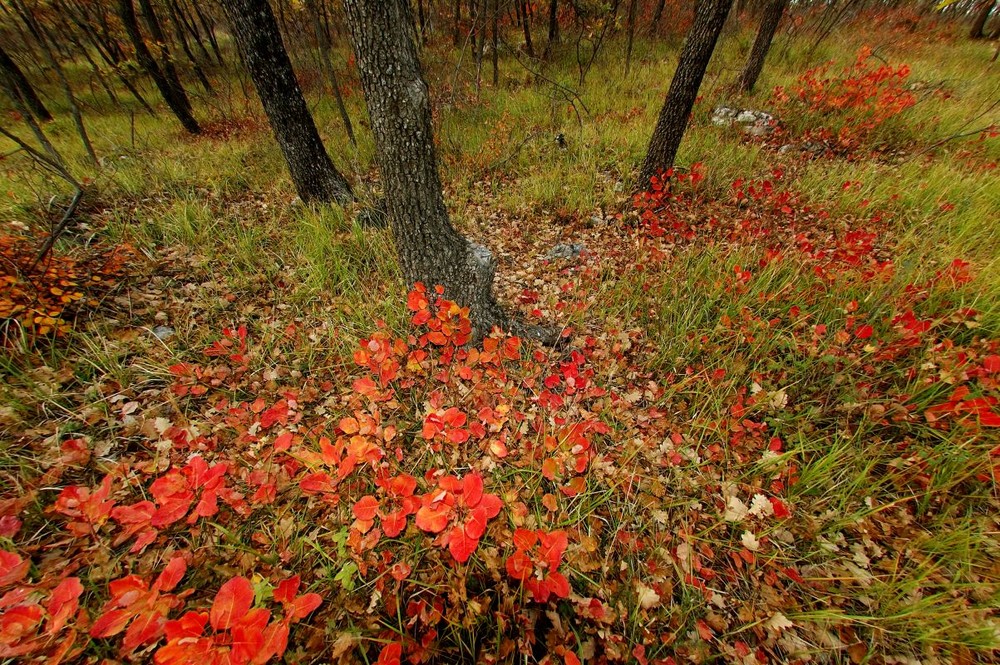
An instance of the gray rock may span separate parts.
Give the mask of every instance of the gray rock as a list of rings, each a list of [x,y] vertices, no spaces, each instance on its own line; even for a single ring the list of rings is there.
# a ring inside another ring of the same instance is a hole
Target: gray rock
[[[546,259],[570,259],[578,257],[587,250],[586,245],[582,243],[559,243],[552,248],[546,255]]]
[[[175,331],[172,327],[163,325],[159,325],[154,327],[152,331],[155,337],[161,341],[165,341],[174,335]]]
[[[714,125],[723,126],[741,125],[744,132],[754,136],[765,136],[773,131],[774,116],[763,111],[748,109],[739,109],[723,106],[714,108],[711,118]]]

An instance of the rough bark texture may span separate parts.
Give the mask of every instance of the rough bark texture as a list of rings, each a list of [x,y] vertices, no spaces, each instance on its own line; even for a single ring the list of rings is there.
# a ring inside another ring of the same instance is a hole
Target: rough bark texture
[[[756,37],[744,67],[737,83],[737,89],[741,92],[751,92],[756,84],[764,65],[765,60],[788,2],[788,0],[774,0],[764,9]]]
[[[171,84],[160,68],[143,40],[136,17],[132,0],[119,0],[118,7],[120,18],[136,53],[136,58],[139,64],[151,77],[170,109],[189,133],[196,134],[200,133],[200,127],[192,114],[190,105],[182,88],[178,88]]]
[[[0,46],[0,76],[6,77],[11,84],[11,88],[18,94],[32,114],[40,121],[51,121],[53,117],[38,97],[30,83],[18,66]]]
[[[305,202],[347,202],[353,199],[350,185],[334,166],[324,147],[295,76],[290,60],[284,47],[278,25],[267,0],[224,0],[222,4],[231,27],[234,38],[289,169],[292,180],[299,196]]]
[[[648,186],[651,178],[671,167],[682,139],[705,72],[726,19],[733,0],[701,0],[693,25],[687,37],[664,104],[659,115],[640,174],[637,188],[642,189]]]
[[[980,39],[985,37],[984,30],[989,17],[996,3],[996,0],[986,0],[976,16],[970,29],[970,38],[975,39]]]
[[[465,240],[451,225],[443,197],[432,130],[431,109],[427,86],[421,71],[413,38],[411,12],[408,0],[345,0],[344,4],[363,90],[369,111],[376,149],[376,159],[381,173],[390,222],[405,279],[410,284],[421,282],[428,286],[443,285],[447,297],[469,308],[476,339],[486,334],[495,326],[508,327],[509,320],[491,293],[497,263],[488,249]]]

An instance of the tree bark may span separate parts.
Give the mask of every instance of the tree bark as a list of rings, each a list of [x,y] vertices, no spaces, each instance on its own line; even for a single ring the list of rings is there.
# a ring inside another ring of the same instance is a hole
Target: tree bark
[[[222,5],[230,24],[235,41],[289,169],[297,193],[304,202],[335,202],[343,204],[353,199],[351,188],[346,180],[334,166],[326,151],[297,81],[276,20],[267,0],[222,0]]]
[[[985,37],[984,29],[997,0],[986,0],[983,4],[980,10],[976,16],[970,29],[970,39],[981,39]]]
[[[664,104],[659,115],[639,177],[638,189],[649,187],[650,179],[671,167],[682,139],[705,72],[732,4],[733,0],[701,0],[695,21],[687,37]]]
[[[53,117],[38,96],[28,80],[16,63],[9,56],[5,50],[0,45],[0,75],[6,77],[11,85],[11,89],[21,98],[34,117],[41,121],[51,121]]]
[[[139,0],[139,5],[150,33],[160,52],[161,63],[161,69],[176,98],[185,104],[189,113],[191,112],[191,106],[178,74],[174,65],[173,57],[169,49],[166,37],[151,4],[150,0]]]
[[[747,93],[752,91],[761,73],[775,34],[789,0],[772,0],[762,14],[757,35],[737,84],[737,91]]]
[[[183,89],[178,89],[170,83],[157,64],[142,37],[136,17],[132,0],[119,0],[118,6],[119,16],[134,48],[139,65],[152,77],[154,82],[170,109],[189,133],[200,134],[200,127],[192,114],[190,104]]]
[[[476,340],[488,334],[495,325],[506,329],[510,321],[491,293],[497,263],[488,249],[465,240],[451,225],[443,196],[433,135],[430,100],[411,33],[412,20],[409,0],[345,0],[344,4],[363,90],[368,107],[376,150],[376,160],[382,177],[389,217],[404,277],[408,284],[422,283],[429,289],[441,284],[446,297],[468,308]]]

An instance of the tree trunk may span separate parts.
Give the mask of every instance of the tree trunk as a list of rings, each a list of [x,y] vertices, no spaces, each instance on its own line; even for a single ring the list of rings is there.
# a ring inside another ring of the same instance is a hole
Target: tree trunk
[[[525,42],[525,49],[528,56],[534,59],[535,55],[532,42],[531,29],[531,10],[527,0],[517,0],[522,10],[522,24]]]
[[[185,28],[177,11],[173,3],[168,5],[168,11],[177,41],[181,44],[182,49],[191,64],[194,71],[202,86],[207,93],[211,94],[213,89],[211,84],[191,50],[186,37]]]
[[[150,0],[139,0],[139,5],[153,40],[157,43],[160,53],[162,71],[168,83],[174,91],[176,98],[185,104],[189,113],[191,112],[191,107],[185,91],[175,68],[172,55],[170,52],[166,37],[151,4]]]
[[[16,63],[11,59],[5,50],[0,45],[0,76],[7,78],[13,91],[18,94],[34,117],[42,121],[52,121],[52,116],[37,95],[30,83]]]
[[[325,149],[295,76],[274,15],[267,0],[223,0],[222,5],[229,21],[235,41],[260,99],[276,139],[281,149],[298,195],[305,202],[330,202],[345,203],[353,199],[349,183],[335,168]]]
[[[307,0],[306,5],[311,17],[313,28],[320,52],[323,68],[334,94],[336,104],[350,142],[355,146],[357,145],[352,123],[344,102],[336,72],[333,66],[331,55],[331,43],[330,36],[322,22],[318,0]]]
[[[499,15],[500,13],[499,0],[492,0],[490,7],[491,31],[491,44],[492,50],[491,54],[492,66],[492,82],[494,87],[497,87],[499,83],[499,71],[498,67],[499,49]]]
[[[981,9],[976,16],[970,29],[970,39],[981,39],[985,37],[984,29],[997,0],[986,0],[982,5]]]
[[[543,59],[548,60],[551,54],[552,47],[559,41],[559,31],[557,5],[557,0],[550,0],[549,9],[549,15],[548,38],[545,49],[543,53]]]
[[[144,41],[142,37],[131,0],[118,0],[119,16],[134,48],[139,65],[149,73],[168,106],[188,132],[194,134],[200,133],[200,127],[192,114],[190,105],[183,90],[174,88],[160,69]]]
[[[660,23],[665,6],[666,0],[658,0],[658,1],[653,14],[650,25],[650,32],[654,33],[658,32]]]
[[[426,44],[427,39],[426,30],[424,8],[424,0],[417,0],[418,8],[418,16],[420,40],[420,44]]]
[[[466,240],[451,225],[443,197],[433,136],[430,100],[409,28],[412,22],[408,0],[345,0],[344,4],[363,90],[368,107],[389,217],[404,277],[408,284],[422,283],[429,289],[441,284],[446,297],[469,309],[476,339],[488,334],[494,326],[508,327],[509,319],[493,297],[492,290],[496,262],[489,250]]]
[[[625,76],[628,76],[631,66],[635,30],[636,18],[638,6],[638,0],[629,0],[627,16],[627,43],[625,69]]]
[[[752,91],[761,73],[774,36],[789,0],[772,0],[763,13],[755,40],[737,84],[737,91],[747,93]]]
[[[638,189],[649,187],[650,179],[671,167],[682,139],[705,72],[726,19],[733,0],[701,0],[695,21],[687,37],[664,104],[659,115],[639,177]]]
[[[453,46],[457,47],[460,43],[461,6],[461,0],[454,0],[453,25]]]

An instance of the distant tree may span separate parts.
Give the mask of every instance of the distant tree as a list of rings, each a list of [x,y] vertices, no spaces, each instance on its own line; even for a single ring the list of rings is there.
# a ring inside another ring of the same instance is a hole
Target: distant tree
[[[497,264],[489,250],[464,238],[451,224],[443,196],[434,141],[428,88],[422,74],[413,35],[414,30],[409,0],[343,0],[375,143],[377,164],[381,173],[389,219],[404,277],[409,284],[420,282],[429,287],[442,284],[446,297],[468,308],[476,339],[485,335],[495,326],[508,329],[512,322],[491,293]]]
[[[638,0],[629,0],[627,15],[626,27],[627,37],[626,57],[624,74],[628,76],[631,68],[632,56],[638,6]]]
[[[682,139],[704,75],[732,4],[733,0],[700,0],[694,22],[687,37],[664,104],[660,112],[640,173],[638,185],[640,189],[648,187],[651,178],[671,167]]]
[[[765,8],[761,16],[758,32],[736,86],[739,92],[751,92],[755,85],[763,69],[764,63],[781,19],[789,0],[772,0]]]
[[[559,33],[558,14],[557,0],[550,0],[549,5],[549,12],[548,39],[543,54],[543,58],[547,60],[550,57],[553,46],[559,42],[560,37]]]
[[[0,76],[5,77],[11,86],[12,94],[17,94],[34,117],[42,121],[51,121],[53,117],[37,95],[31,84],[18,66],[0,45]]]
[[[183,88],[176,79],[176,75],[171,79],[160,67],[145,43],[137,20],[132,0],[118,0],[118,15],[133,46],[138,63],[151,77],[170,109],[189,133],[196,134],[200,133],[200,127],[193,115],[189,101]]]
[[[298,195],[304,202],[345,203],[353,199],[350,185],[335,167],[325,149],[296,78],[282,40],[277,21],[267,0],[221,0],[232,30],[233,36],[289,169],[290,174]]]

